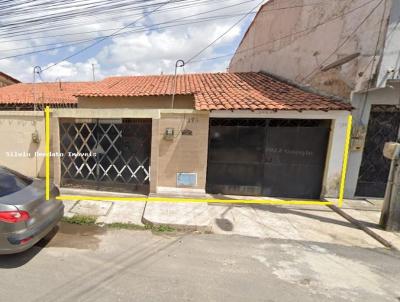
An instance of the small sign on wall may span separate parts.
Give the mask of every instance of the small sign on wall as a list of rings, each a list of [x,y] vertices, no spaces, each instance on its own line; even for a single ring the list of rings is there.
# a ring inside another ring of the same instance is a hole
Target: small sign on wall
[[[182,173],[177,173],[177,187],[195,187],[197,184],[197,173],[188,173],[180,172]]]

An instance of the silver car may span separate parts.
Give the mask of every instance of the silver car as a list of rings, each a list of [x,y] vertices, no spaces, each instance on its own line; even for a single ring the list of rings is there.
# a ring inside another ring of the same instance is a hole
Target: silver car
[[[57,224],[63,216],[64,206],[62,202],[54,198],[60,194],[58,188],[52,184],[50,194],[51,200],[45,201],[45,183],[43,180],[33,179],[20,174],[7,168],[0,166],[0,254],[10,254],[25,251],[31,247],[50,232]]]

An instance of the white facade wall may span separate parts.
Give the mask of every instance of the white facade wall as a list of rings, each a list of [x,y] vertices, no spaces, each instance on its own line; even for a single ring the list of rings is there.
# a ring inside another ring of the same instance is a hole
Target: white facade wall
[[[353,112],[353,125],[354,129],[360,126],[366,127],[369,121],[371,108],[372,105],[395,105],[400,106],[400,81],[394,82],[388,81],[386,87],[382,88],[378,88],[369,92],[357,93],[354,94],[352,104],[356,108]],[[345,190],[345,196],[350,198],[355,196],[359,172],[363,154],[362,150],[357,151],[355,150],[351,150],[349,156],[347,179]]]
[[[302,85],[309,85],[319,92],[339,96],[345,99],[350,99],[351,92],[366,87],[366,83],[371,73],[371,68],[375,69],[380,60],[379,55],[376,59],[375,64],[371,64],[378,40],[378,35],[384,8],[383,2],[358,30],[354,31],[380,1],[350,0],[316,1],[312,0],[296,0],[292,1],[278,0],[272,0],[263,6],[248,30],[230,63],[229,72],[263,71],[292,81]],[[321,66],[326,66],[338,60],[357,53],[361,53],[358,57],[340,67],[323,72],[319,70]],[[384,43],[383,34],[378,43],[380,50]],[[353,37],[341,47],[342,43],[355,31]],[[388,1],[387,15],[390,10],[391,1]],[[383,33],[386,29],[386,22],[383,22]],[[314,71],[310,77],[304,78]]]
[[[386,39],[385,46],[383,52],[382,59],[377,81],[377,87],[385,87],[387,80],[400,79],[400,1],[396,0],[398,1],[393,1],[390,16],[389,23],[386,35]]]

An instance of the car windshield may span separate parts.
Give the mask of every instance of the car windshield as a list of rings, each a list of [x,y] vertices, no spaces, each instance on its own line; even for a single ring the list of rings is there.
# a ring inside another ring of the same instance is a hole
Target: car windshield
[[[20,176],[7,169],[6,169],[0,167],[0,197],[6,196],[6,195],[14,193],[24,188],[29,185],[32,181],[29,179],[22,176]]]

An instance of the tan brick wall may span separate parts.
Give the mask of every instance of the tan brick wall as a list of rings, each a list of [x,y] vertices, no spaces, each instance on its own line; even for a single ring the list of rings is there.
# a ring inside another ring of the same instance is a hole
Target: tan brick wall
[[[176,174],[179,172],[193,172],[197,173],[197,185],[194,189],[205,189],[206,179],[207,158],[208,144],[209,118],[208,113],[198,113],[194,114],[162,114],[159,121],[158,136],[159,147],[157,177],[157,186],[162,187],[177,187],[176,180]],[[176,137],[173,141],[164,140],[164,133],[166,128],[174,128]],[[181,135],[180,130],[185,128],[192,131],[192,135]]]

